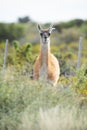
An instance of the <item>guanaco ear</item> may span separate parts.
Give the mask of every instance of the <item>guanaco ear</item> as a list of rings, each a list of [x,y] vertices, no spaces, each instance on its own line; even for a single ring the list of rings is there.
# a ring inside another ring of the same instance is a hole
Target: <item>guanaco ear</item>
[[[51,24],[49,28],[50,33],[56,29],[54,27],[53,29],[53,24]]]
[[[38,27],[37,25],[39,31],[40,33],[42,29],[40,25],[38,23]]]

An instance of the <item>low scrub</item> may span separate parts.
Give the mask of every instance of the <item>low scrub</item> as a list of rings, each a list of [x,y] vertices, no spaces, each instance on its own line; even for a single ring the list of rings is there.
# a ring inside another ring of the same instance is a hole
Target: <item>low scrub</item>
[[[79,76],[81,79],[81,75],[83,78],[82,69],[77,73],[76,71],[76,76],[72,77],[71,75],[69,78],[61,77],[56,87],[54,87],[42,81],[42,82],[29,79],[30,75],[26,73],[24,74],[11,67],[6,70],[1,69],[0,72],[0,129],[3,130],[54,130],[63,130],[67,129],[68,130],[72,129],[81,130],[86,130],[87,126],[87,111],[86,107],[87,103],[87,87],[85,87],[85,92],[84,89],[84,84],[86,83],[81,84],[83,89],[79,89],[81,88],[74,86],[77,84],[80,85],[80,82],[78,83]],[[82,95],[76,91],[77,88],[80,92],[84,91],[85,93]],[[85,74],[86,81],[87,83],[87,78]]]

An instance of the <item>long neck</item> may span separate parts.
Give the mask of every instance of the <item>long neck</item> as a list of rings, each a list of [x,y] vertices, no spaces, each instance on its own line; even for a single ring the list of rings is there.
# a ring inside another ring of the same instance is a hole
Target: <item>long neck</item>
[[[48,65],[48,60],[50,52],[50,40],[49,43],[41,43],[41,48],[40,52],[41,58],[41,63],[44,64]]]

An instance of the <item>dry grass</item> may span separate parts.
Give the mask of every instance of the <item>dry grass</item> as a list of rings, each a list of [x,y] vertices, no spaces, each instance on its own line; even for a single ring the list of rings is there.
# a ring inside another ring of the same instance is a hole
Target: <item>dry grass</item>
[[[75,86],[80,85],[85,85],[87,84],[82,82],[78,82],[78,78],[80,76],[80,79],[82,76],[85,82],[86,76],[84,78],[82,74],[83,70],[79,70],[82,72],[80,72],[78,77],[70,77],[72,78],[67,79],[64,77],[60,77],[60,81],[59,82],[55,88],[43,82],[38,82],[29,79],[29,75],[23,75],[19,72],[18,72],[13,68],[8,68],[6,71],[0,70],[0,130],[66,130],[86,130],[87,128],[87,103],[86,96],[85,94],[84,101],[84,105],[82,100],[80,103],[80,97],[79,99],[78,93],[75,92]]]
[[[87,117],[82,110],[78,108],[78,109],[74,107],[70,109],[71,108],[65,107],[67,108],[62,108],[58,106],[57,107],[46,110],[44,110],[40,108],[39,112],[38,113],[38,117],[36,123],[35,121],[36,124],[33,123],[35,122],[32,122],[29,120],[29,116],[28,113],[24,113],[23,117],[22,118],[22,124],[20,126],[20,130],[33,130],[31,129],[40,130],[86,130],[87,128]]]

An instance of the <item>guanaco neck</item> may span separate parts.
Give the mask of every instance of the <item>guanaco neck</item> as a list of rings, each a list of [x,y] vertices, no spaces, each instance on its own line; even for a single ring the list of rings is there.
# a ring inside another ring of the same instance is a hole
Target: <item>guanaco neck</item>
[[[48,65],[49,55],[51,53],[50,50],[50,41],[47,43],[41,43],[40,55],[41,59],[41,64],[45,64]]]

